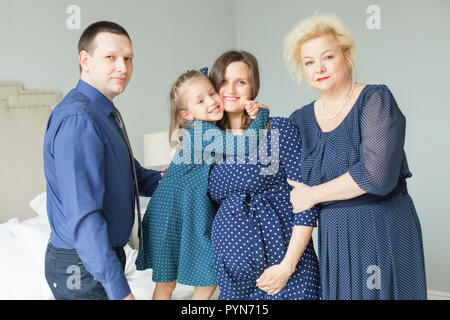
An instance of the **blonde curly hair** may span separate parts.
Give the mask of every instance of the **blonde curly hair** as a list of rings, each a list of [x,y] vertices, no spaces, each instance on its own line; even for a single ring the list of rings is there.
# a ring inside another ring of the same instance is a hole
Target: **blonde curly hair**
[[[300,87],[303,75],[303,68],[301,58],[301,47],[305,42],[318,37],[329,34],[333,35],[336,39],[343,52],[350,50],[353,59],[355,52],[355,44],[352,36],[345,28],[337,17],[331,14],[317,14],[300,21],[284,38],[284,61],[291,75],[297,82]],[[354,71],[353,61],[350,61],[352,68],[352,75]]]

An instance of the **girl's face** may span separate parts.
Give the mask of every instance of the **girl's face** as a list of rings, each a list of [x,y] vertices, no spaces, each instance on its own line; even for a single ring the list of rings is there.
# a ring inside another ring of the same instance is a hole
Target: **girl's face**
[[[183,93],[183,97],[184,101],[187,106],[187,110],[180,111],[181,116],[186,120],[190,121],[195,120],[201,120],[211,122],[215,122],[221,120],[223,117],[224,111],[223,100],[217,93],[210,81],[207,79],[196,79],[187,83]]]
[[[252,92],[249,80],[250,78],[250,70],[247,64],[240,62],[232,62],[225,68],[224,79],[219,90],[219,95],[223,98],[225,111],[228,113],[240,113],[244,112],[244,102],[251,99]]]
[[[303,70],[305,78],[309,85],[320,92],[324,92],[338,88],[346,81],[351,79],[351,65],[350,63],[351,55],[349,50],[345,54],[339,46],[334,36],[328,34],[309,40],[303,44],[300,51]]]

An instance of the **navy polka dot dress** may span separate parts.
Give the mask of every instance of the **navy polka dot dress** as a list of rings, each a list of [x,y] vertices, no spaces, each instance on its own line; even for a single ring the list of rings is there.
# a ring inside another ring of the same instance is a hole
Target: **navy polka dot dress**
[[[384,85],[367,85],[362,91],[355,104],[346,117],[337,128],[329,132],[322,132],[317,124],[314,112],[314,103],[307,105],[293,113],[290,118],[300,130],[302,146],[301,161],[301,174],[306,184],[313,186],[329,181],[349,172],[354,181],[368,194],[352,200],[340,201],[323,204],[319,218],[318,237],[319,258],[323,299],[426,299],[426,286],[421,226],[411,198],[407,193],[405,179],[411,176],[404,151],[405,119],[389,89]]]
[[[215,270],[220,290],[220,299],[240,300],[253,299],[319,299],[320,285],[318,263],[311,239],[293,274],[284,288],[276,295],[268,295],[256,286],[256,281],[266,268],[281,262],[285,255],[294,225],[315,226],[318,212],[315,208],[293,215],[289,197],[291,188],[287,183],[287,177],[301,182],[300,163],[301,145],[297,129],[288,118],[271,118],[272,129],[267,132],[256,151],[247,157],[236,156],[226,163],[214,165],[210,173],[209,190],[211,197],[221,204],[213,222],[212,237]]]
[[[152,280],[156,282],[170,282],[175,280],[179,283],[192,286],[212,286],[217,284],[213,263],[213,253],[211,241],[211,227],[216,211],[215,205],[208,196],[208,181],[210,169],[213,162],[222,158],[222,154],[228,150],[230,154],[237,153],[239,145],[248,147],[240,151],[242,155],[248,153],[248,149],[251,145],[248,136],[234,136],[205,121],[192,121],[186,125],[189,129],[184,132],[182,145],[176,154],[155,191],[149,203],[142,222],[143,246],[139,248],[136,264],[137,270],[153,269]],[[249,129],[259,130],[266,127],[269,116],[269,110],[261,108],[256,119],[251,124]],[[234,149],[227,149],[228,145],[234,146]]]

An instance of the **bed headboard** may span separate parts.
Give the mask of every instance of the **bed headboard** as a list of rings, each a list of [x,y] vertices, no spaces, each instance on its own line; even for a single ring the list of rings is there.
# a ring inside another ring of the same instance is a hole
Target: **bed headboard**
[[[0,83],[0,148],[1,152],[0,161],[0,223],[16,217],[22,220],[36,216],[28,204],[35,196],[45,191],[45,181],[43,167],[43,139],[48,118],[52,109],[58,104],[62,97],[60,92],[55,90],[41,91],[23,91],[21,83],[16,82]]]

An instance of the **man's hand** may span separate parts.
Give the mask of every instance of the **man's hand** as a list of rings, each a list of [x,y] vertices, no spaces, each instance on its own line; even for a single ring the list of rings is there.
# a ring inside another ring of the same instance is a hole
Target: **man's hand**
[[[131,291],[130,294],[121,300],[135,300],[135,298],[133,294],[132,293]]]
[[[167,168],[163,168],[162,172],[161,173],[161,178],[162,178],[167,170]],[[159,180],[159,184],[160,182],[162,180]]]

